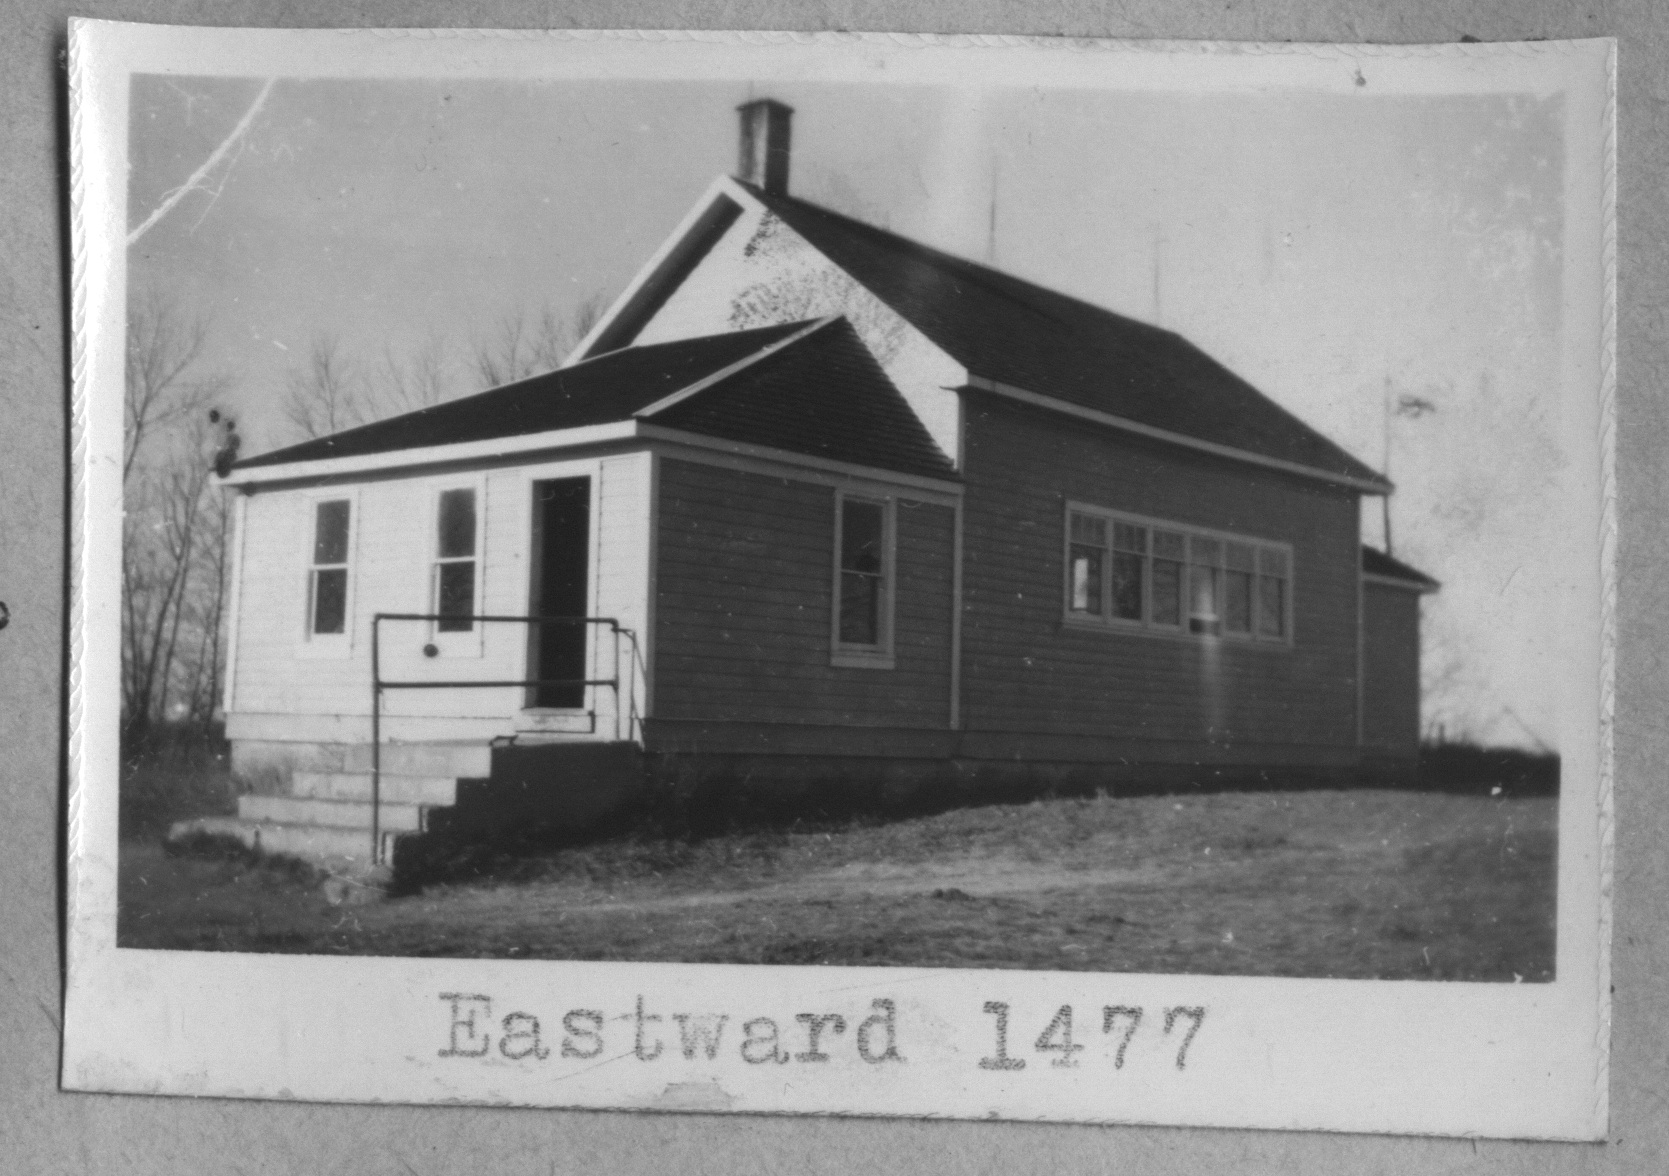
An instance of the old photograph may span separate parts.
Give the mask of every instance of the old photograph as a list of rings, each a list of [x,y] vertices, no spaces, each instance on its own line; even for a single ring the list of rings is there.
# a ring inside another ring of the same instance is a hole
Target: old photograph
[[[1096,85],[1031,73],[922,71],[860,41],[823,47],[838,71],[760,55],[758,68],[328,71],[134,66],[126,87],[119,283],[105,321],[121,325],[119,672],[104,703],[117,748],[112,912],[117,955],[446,959],[1249,977],[1553,989],[1603,929],[1570,899],[1595,889],[1603,575],[1599,367],[1577,345],[1602,313],[1589,209],[1573,207],[1572,99],[1558,84],[1401,85],[1390,62],[1338,57],[1324,85],[1155,84],[1155,55],[1107,56]],[[546,1039],[473,987],[446,990],[444,1056],[542,1057]],[[1077,1030],[1117,1054],[1159,1032],[1179,1074],[1207,1006],[1143,1010],[1108,999]],[[1009,1004],[972,1005],[999,1072],[1014,1051],[1076,1067],[1071,1005],[1008,1030]],[[677,1017],[684,1058],[790,1059],[752,1026],[695,1031]],[[869,1063],[900,1056],[894,998],[870,1000],[840,1046]],[[560,1056],[576,1056],[615,1014],[568,1012]],[[858,1015],[808,1019],[810,1060]],[[636,997],[636,1057],[654,1020]]]
[[[143,506],[126,523],[122,944],[215,949],[783,963],[884,963],[1513,981],[1552,978],[1558,758],[1546,658],[1548,591],[1532,569],[1562,452],[1551,422],[1562,169],[1551,103],[1512,95],[1434,102],[1158,101],[1113,95],[908,92],[832,86],[447,84],[139,78],[133,84],[127,470]],[[345,920],[335,906],[359,891],[380,901]]]

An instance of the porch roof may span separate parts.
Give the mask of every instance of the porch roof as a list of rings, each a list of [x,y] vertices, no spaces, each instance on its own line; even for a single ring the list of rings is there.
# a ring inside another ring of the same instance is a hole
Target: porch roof
[[[639,419],[666,428],[869,467],[937,478],[954,478],[954,468],[844,318],[786,324],[623,349],[481,393],[240,460],[235,470],[431,449]]]

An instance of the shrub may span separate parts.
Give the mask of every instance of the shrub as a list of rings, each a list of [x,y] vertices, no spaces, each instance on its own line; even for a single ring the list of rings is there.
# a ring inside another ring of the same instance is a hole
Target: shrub
[[[175,821],[197,816],[231,813],[235,808],[237,789],[230,770],[229,748],[220,723],[207,725],[159,724],[151,726],[145,735],[122,749],[119,803],[119,828],[122,839],[161,839]]]
[[[1518,797],[1559,795],[1561,761],[1558,755],[1550,752],[1535,753],[1515,748],[1489,747],[1467,742],[1444,742],[1423,744],[1419,757],[1419,784],[1422,789],[1465,794],[1494,794]]]

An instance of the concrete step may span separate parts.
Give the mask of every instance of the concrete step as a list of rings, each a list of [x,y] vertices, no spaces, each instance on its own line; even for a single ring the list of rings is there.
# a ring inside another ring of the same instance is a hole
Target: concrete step
[[[369,802],[372,794],[372,778],[369,772],[298,772],[292,775],[290,792],[295,797],[323,800]],[[457,784],[456,777],[440,776],[414,776],[383,773],[380,783],[380,797],[384,803],[415,804],[442,806],[455,804]]]
[[[196,833],[234,837],[248,847],[267,853],[289,855],[329,868],[361,873],[369,867],[371,855],[369,830],[305,824],[291,824],[245,820],[233,817],[206,817],[176,823],[170,830],[169,840],[176,841]],[[396,838],[392,831],[382,834],[385,861],[391,861]]]
[[[246,795],[238,799],[238,814],[241,819],[254,822],[325,826],[369,831],[372,825],[372,805],[366,802],[298,797]],[[392,832],[420,831],[424,826],[424,807],[416,804],[391,803],[385,800],[379,807],[378,821],[381,829]]]
[[[484,777],[491,772],[492,752],[490,744],[481,741],[459,742],[437,742],[419,743],[384,742],[380,748],[381,769],[384,774],[421,777]],[[342,770],[351,773],[368,773],[371,769],[371,744],[345,746],[342,755]]]

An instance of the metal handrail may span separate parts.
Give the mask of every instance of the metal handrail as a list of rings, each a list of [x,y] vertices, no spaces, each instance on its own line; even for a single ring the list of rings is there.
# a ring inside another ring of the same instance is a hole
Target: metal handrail
[[[636,634],[610,617],[578,617],[527,615],[379,613],[372,616],[371,645],[372,704],[372,777],[371,864],[376,865],[382,861],[380,818],[380,713],[382,692],[388,689],[497,688],[553,686],[608,687],[615,691],[617,735],[620,703],[620,638],[625,638],[632,647],[631,665],[635,667],[640,659]],[[443,620],[488,623],[607,625],[614,637],[614,674],[613,678],[553,679],[385,680],[380,673],[380,626],[382,622],[438,622]],[[634,689],[631,700],[631,713],[628,717],[628,733],[635,722],[636,702]]]

